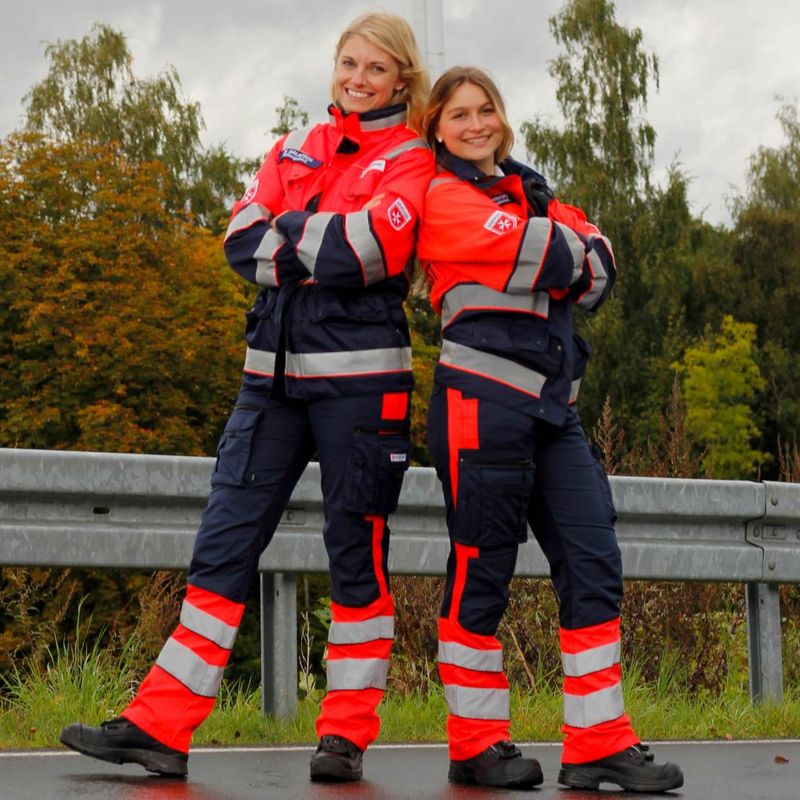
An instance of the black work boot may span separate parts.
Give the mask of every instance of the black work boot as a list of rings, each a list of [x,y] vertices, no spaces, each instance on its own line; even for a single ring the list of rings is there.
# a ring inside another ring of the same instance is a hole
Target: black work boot
[[[534,759],[523,758],[520,750],[509,741],[500,741],[470,759],[449,762],[448,780],[455,783],[484,785],[488,786],[526,788],[542,784],[543,776],[540,764]]]
[[[362,777],[362,762],[363,752],[354,743],[343,737],[336,735],[324,735],[319,742],[317,749],[310,762],[310,781],[342,782],[347,781],[359,781]]]
[[[577,764],[562,763],[557,782],[573,788],[598,789],[600,782],[613,783],[628,791],[649,792],[661,792],[675,789],[683,785],[684,777],[680,768],[673,763],[655,764],[653,756],[646,745],[638,744],[610,756],[587,763]]]
[[[101,723],[100,727],[91,727],[77,723],[69,725],[62,730],[60,740],[66,746],[78,752],[101,760],[118,764],[135,763],[142,765],[146,770],[166,776],[186,777],[188,770],[187,766],[188,755],[163,744],[126,719],[117,718]]]

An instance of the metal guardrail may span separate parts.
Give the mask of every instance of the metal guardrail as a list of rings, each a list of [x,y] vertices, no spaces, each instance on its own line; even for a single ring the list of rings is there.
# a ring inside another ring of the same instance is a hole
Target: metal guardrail
[[[105,568],[187,568],[199,517],[208,495],[213,459],[207,458],[12,449],[0,449],[0,565]],[[611,477],[611,486],[619,516],[617,530],[626,579],[743,582],[746,587],[751,699],[780,701],[783,691],[778,584],[800,582],[800,485],[783,483]],[[265,711],[281,715],[295,714],[297,686],[296,617],[296,573],[327,572],[327,558],[321,533],[324,522],[318,465],[311,463],[300,480],[274,538],[259,562],[262,598],[262,672]],[[444,575],[448,546],[440,485],[432,468],[412,468],[406,476],[399,508],[390,521],[392,532],[389,564],[392,574]],[[543,554],[532,537],[520,550],[516,575],[543,577],[549,574]]]

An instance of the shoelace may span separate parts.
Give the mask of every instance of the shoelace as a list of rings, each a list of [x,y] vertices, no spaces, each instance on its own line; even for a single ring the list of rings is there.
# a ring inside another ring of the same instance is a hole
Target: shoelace
[[[491,747],[498,753],[500,758],[514,758],[520,756],[521,753],[517,747],[511,742],[507,740],[502,740]]]
[[[654,762],[654,754],[649,752],[650,749],[649,746],[639,743],[639,744],[632,746],[631,749],[636,751],[642,757],[645,762]]]

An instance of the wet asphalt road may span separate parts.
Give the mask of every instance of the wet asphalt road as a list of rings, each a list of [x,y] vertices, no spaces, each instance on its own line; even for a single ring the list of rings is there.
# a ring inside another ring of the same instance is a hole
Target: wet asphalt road
[[[447,751],[444,745],[376,745],[365,756],[364,781],[350,785],[313,784],[308,781],[308,764],[312,747],[273,748],[195,749],[189,759],[189,781],[153,777],[136,765],[116,766],[65,751],[0,752],[0,799],[7,800],[254,800],[478,800],[528,796],[535,800],[606,800],[617,797],[660,797],[699,800],[800,800],[800,740],[692,743],[651,743],[657,760],[678,762],[686,775],[685,787],[665,795],[636,795],[615,791],[609,786],[599,793],[559,788],[556,783],[561,746],[541,743],[521,745],[524,753],[540,759],[546,779],[542,787],[526,792],[458,786],[446,783]]]

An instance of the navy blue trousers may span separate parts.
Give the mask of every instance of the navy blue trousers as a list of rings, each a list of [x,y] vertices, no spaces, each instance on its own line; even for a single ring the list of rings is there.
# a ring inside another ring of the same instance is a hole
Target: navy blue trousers
[[[441,617],[448,617],[456,580],[454,543],[480,548],[479,557],[470,559],[465,584],[458,586],[458,623],[473,633],[494,635],[506,608],[519,545],[527,540],[528,524],[549,562],[552,581],[558,596],[561,628],[572,629],[595,625],[618,617],[622,586],[621,557],[614,530],[615,513],[608,479],[596,455],[588,444],[576,411],[570,406],[563,426],[556,426],[483,399],[473,398],[438,384],[434,386],[429,413],[428,441],[445,496],[447,524],[451,545]]]
[[[380,595],[373,548],[373,526],[367,515],[386,517],[395,510],[409,453],[408,395],[404,393],[387,414],[386,394],[300,401],[244,386],[221,437],[209,500],[200,522],[187,582],[237,602],[244,602],[262,552],[269,544],[297,481],[315,452],[320,463],[325,516],[324,539],[329,558],[334,603],[358,607],[368,605]],[[380,559],[386,576],[389,530],[385,525]]]

